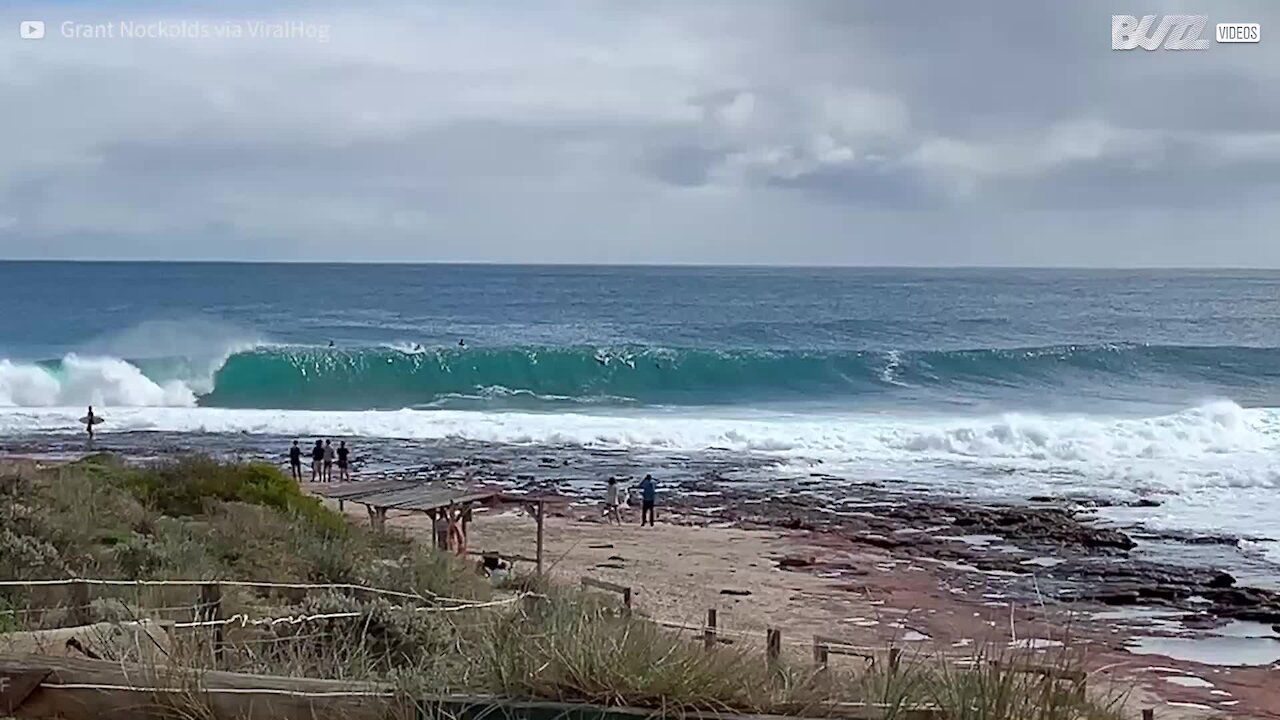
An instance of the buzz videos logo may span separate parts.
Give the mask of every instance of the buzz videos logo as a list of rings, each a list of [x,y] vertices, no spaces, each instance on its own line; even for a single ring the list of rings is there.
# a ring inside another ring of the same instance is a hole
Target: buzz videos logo
[[[1129,15],[1112,15],[1112,50],[1132,50],[1140,48],[1149,51],[1160,49],[1177,51],[1188,50],[1207,50],[1210,46],[1210,41],[1202,36],[1209,21],[1206,15],[1147,15],[1140,17]],[[1256,43],[1260,41],[1260,25],[1256,23],[1218,23],[1215,28],[1215,38],[1218,43]]]

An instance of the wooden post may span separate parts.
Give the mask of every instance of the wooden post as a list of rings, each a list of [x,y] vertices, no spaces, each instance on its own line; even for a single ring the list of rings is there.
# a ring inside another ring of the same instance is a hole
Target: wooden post
[[[1154,720],[1155,717],[1154,708],[1148,708],[1142,710],[1142,716],[1143,720]]]
[[[536,508],[536,557],[537,575],[542,576],[544,568],[544,501],[538,500]]]
[[[199,615],[200,620],[204,622],[215,622],[223,620],[222,601],[221,589],[219,583],[207,583],[201,586],[201,609]],[[219,666],[222,660],[224,639],[224,626],[220,624],[211,625],[212,650],[215,666]]]
[[[814,637],[813,656],[815,665],[819,671],[824,671],[828,668],[829,653],[827,645],[824,643],[822,637],[815,635]]]
[[[777,662],[780,658],[781,650],[781,630],[770,627],[767,631],[767,645],[766,649],[768,661],[772,664]]]
[[[717,611],[714,607],[707,610],[707,619],[703,634],[704,645],[707,650],[711,650],[716,646],[717,638]]]
[[[92,623],[90,603],[90,589],[88,584],[83,582],[76,582],[70,586],[72,607],[71,614],[73,621],[76,625],[87,625]]]
[[[589,588],[596,588],[617,593],[622,596],[624,607],[624,612],[630,614],[632,607],[632,588],[584,576],[581,579],[581,585],[584,589]]]
[[[900,668],[901,656],[902,652],[900,648],[891,648],[889,654],[889,672],[896,675]]]

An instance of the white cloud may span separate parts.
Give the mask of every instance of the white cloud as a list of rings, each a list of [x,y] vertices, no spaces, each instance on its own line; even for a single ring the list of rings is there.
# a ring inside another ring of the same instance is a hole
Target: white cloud
[[[1082,246],[1101,264],[1142,255],[1097,245],[1028,241],[1015,219],[1072,223],[1081,233],[1103,235],[1119,225],[1113,212],[1175,236],[1232,207],[1240,217],[1270,218],[1262,197],[1280,180],[1280,106],[1264,90],[1280,79],[1268,47],[1215,47],[1205,53],[1125,54],[1105,50],[1107,9],[1090,1],[1055,10],[1025,6],[972,23],[975,9],[926,4],[941,31],[927,44],[895,41],[924,10],[820,0],[625,4],[554,0],[512,6],[376,1],[362,9],[316,4],[273,10],[270,16],[330,24],[331,42],[45,41],[0,43],[0,103],[0,131],[9,142],[0,166],[0,255],[199,256],[239,253],[256,258],[406,259],[847,262],[999,262],[1014,254],[1030,262],[1079,264]],[[1280,248],[1261,221],[1235,224],[1230,243],[1179,242],[1181,263],[1280,264]],[[253,5],[176,12],[172,6],[104,7],[53,4],[37,8],[53,28],[57,17],[254,16]],[[1036,44],[1019,45],[1011,28],[1047,27]],[[964,234],[969,254],[959,258],[938,234]],[[1242,5],[1241,17],[1265,23],[1277,12]],[[34,12],[29,8],[0,10],[0,24]]]

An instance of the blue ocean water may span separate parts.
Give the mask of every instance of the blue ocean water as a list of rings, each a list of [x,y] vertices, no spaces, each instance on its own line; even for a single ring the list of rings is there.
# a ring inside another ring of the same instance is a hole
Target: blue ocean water
[[[0,437],[72,434],[87,404],[108,418],[102,432],[304,435],[618,447],[638,452],[726,451],[761,454],[808,468],[946,486],[956,492],[1080,492],[1161,498],[1161,507],[1118,519],[1156,527],[1231,530],[1266,542],[1280,533],[1280,271],[1137,271],[205,264],[117,263],[0,263]]]
[[[173,404],[173,398],[76,382],[65,358],[110,357],[126,361],[161,386],[176,381],[192,388],[196,405],[209,407],[326,409],[339,410],[459,407],[563,408],[572,404],[689,406],[807,403],[855,408],[973,404],[1001,410],[1117,401],[1174,406],[1220,396],[1251,406],[1280,402],[1280,273],[958,270],[350,265],[0,263],[0,298],[8,314],[0,335],[0,356],[43,369],[60,387],[50,396],[3,398],[9,404],[119,404]]]

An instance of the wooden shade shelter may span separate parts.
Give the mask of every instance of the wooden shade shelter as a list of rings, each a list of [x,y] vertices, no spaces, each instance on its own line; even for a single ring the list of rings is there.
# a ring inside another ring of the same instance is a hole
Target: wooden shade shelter
[[[546,504],[565,500],[556,496],[533,496],[513,494],[486,488],[453,488],[434,483],[426,483],[401,480],[383,480],[378,481],[343,484],[317,489],[317,494],[338,501],[341,508],[347,501],[366,506],[373,527],[380,531],[385,528],[387,513],[391,510],[422,512],[432,518],[433,538],[437,548],[454,550],[463,555],[466,551],[467,526],[470,522],[472,509],[478,505],[488,507],[515,505],[524,507],[535,520],[537,525],[535,562],[539,573],[543,572],[544,524]]]

